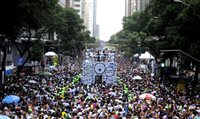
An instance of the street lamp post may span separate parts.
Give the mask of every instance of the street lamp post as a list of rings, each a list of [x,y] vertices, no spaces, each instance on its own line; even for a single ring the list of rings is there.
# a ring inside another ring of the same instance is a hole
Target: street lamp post
[[[178,2],[183,4],[189,7],[190,7],[190,5],[182,0],[174,0],[174,2]]]

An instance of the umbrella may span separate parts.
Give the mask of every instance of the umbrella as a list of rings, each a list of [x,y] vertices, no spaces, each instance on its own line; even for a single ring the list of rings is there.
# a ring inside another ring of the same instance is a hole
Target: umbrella
[[[52,109],[48,110],[52,113],[55,113],[55,110]]]
[[[45,56],[56,56],[58,55],[54,52],[50,51],[46,53],[45,52]]]
[[[4,115],[0,115],[0,119],[12,119],[8,117],[9,116]]]
[[[58,71],[58,68],[54,66],[49,66],[49,70],[52,71],[52,70],[57,71]]]
[[[115,102],[119,103],[123,103],[121,100],[117,99],[115,99]]]
[[[34,80],[29,80],[29,84],[30,83],[36,84],[37,82]]]
[[[2,103],[9,103],[7,104],[13,103],[17,103],[21,100],[20,99],[18,96],[14,95],[7,95],[2,101]]]
[[[142,80],[142,77],[137,75],[138,76],[136,76],[131,79],[136,80]]]
[[[114,92],[109,92],[108,94],[112,96],[116,96],[116,93]]]
[[[43,71],[45,72],[41,72],[37,75],[42,76],[51,76],[53,74],[47,71]]]
[[[156,100],[156,97],[151,94],[147,93],[143,93],[145,94],[141,94],[139,97],[139,99],[146,100]]]

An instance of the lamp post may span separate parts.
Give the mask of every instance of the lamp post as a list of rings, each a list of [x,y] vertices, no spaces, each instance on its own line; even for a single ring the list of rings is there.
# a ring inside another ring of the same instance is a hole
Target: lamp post
[[[190,7],[190,5],[182,0],[174,0],[174,2],[178,2],[183,4],[189,7]]]

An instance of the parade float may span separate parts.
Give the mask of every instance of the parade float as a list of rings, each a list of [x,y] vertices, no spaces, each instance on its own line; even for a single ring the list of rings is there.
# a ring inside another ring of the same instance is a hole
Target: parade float
[[[103,51],[103,52],[98,51],[98,52],[95,53],[89,52],[86,53],[86,56],[83,62],[83,68],[82,72],[81,81],[83,84],[89,85],[97,83],[103,83],[107,85],[115,85],[117,82],[117,64],[115,61],[115,54],[116,53],[112,52],[107,53]]]

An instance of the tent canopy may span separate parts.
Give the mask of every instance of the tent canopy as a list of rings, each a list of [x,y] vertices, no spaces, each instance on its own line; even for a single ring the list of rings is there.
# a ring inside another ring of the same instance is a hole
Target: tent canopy
[[[132,56],[134,57],[138,57],[140,55],[137,53]]]
[[[154,59],[154,58],[150,53],[146,51],[145,53],[141,54],[142,55],[138,58],[143,59]]]
[[[58,55],[54,52],[50,51],[46,53],[45,52],[45,56],[56,56]]]

